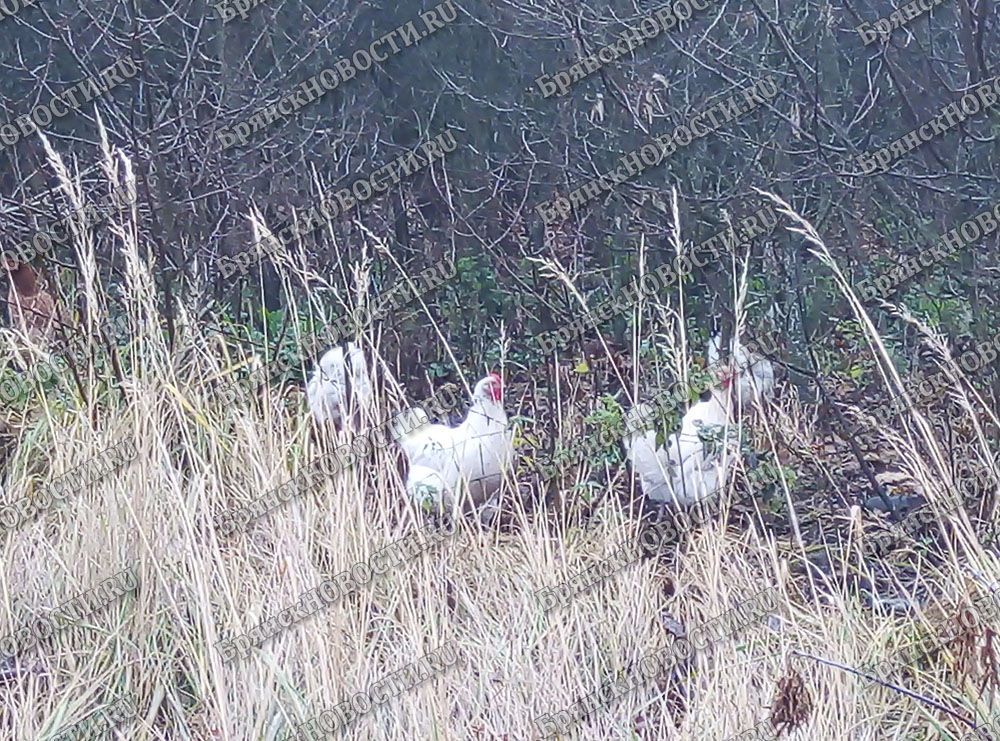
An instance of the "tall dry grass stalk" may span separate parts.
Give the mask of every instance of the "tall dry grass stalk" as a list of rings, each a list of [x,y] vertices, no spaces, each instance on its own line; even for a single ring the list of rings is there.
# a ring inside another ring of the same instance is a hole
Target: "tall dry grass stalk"
[[[858,667],[907,640],[918,627],[911,618],[874,616],[834,578],[810,592],[792,575],[803,549],[766,530],[712,522],[660,558],[634,563],[547,617],[533,595],[608,556],[638,525],[614,498],[607,498],[582,529],[539,512],[520,515],[510,531],[484,530],[469,521],[464,546],[428,553],[393,570],[373,586],[285,630],[247,658],[225,663],[213,647],[293,604],[301,594],[414,529],[416,517],[403,495],[392,448],[330,480],[319,493],[295,498],[228,540],[213,529],[213,515],[251,500],[299,472],[330,442],[312,440],[302,398],[285,388],[263,388],[260,397],[233,406],[221,403],[212,383],[250,360],[195,321],[196,303],[180,304],[176,348],[169,351],[159,324],[151,250],[137,243],[127,218],[112,226],[127,270],[123,292],[133,333],[127,352],[126,399],[104,392],[100,369],[89,366],[86,404],[68,383],[35,400],[19,426],[18,452],[8,461],[5,502],[11,502],[123,439],[133,440],[139,455],[131,465],[69,498],[61,507],[3,538],[0,636],[136,561],[139,589],[19,658],[24,673],[3,688],[2,735],[11,739],[44,739],[120,696],[135,695],[140,716],[115,731],[115,739],[280,739],[292,727],[452,639],[468,660],[365,716],[347,736],[362,739],[502,740],[539,738],[532,719],[568,706],[643,656],[671,642],[668,616],[690,628],[717,616],[766,586],[775,585],[783,597],[776,621],[750,627],[696,656],[682,689],[686,711],[676,712],[677,692],[651,684],[585,721],[576,733],[586,739],[659,739],[722,739],[765,720],[779,680],[794,666],[815,698],[808,723],[790,738],[847,739],[940,738],[957,724],[888,689],[865,690],[853,676],[792,657],[791,649]],[[955,608],[969,588],[964,568],[997,574],[995,559],[979,545],[964,516],[951,523],[962,534],[943,568],[922,575],[946,610]],[[933,491],[948,476],[930,428],[915,417],[914,432],[889,438]],[[945,662],[897,680],[956,705],[979,698],[949,687]],[[84,274],[75,280],[93,306],[105,310],[91,240],[82,232],[73,241]],[[373,364],[378,393],[372,416],[378,420],[408,404],[385,364]],[[286,286],[316,284],[302,258],[284,266]],[[788,426],[802,420],[795,401],[764,414],[771,425]],[[883,355],[888,379],[902,387],[862,306],[854,300],[856,314]],[[108,177],[132,177],[124,159],[108,145],[104,158]],[[47,150],[68,194],[80,192],[52,149]],[[824,247],[810,226],[786,209],[822,255]],[[373,327],[360,340],[378,358],[380,337]],[[612,485],[624,486],[628,473],[619,472]],[[687,339],[673,338],[684,355]],[[553,272],[575,290],[563,270]]]

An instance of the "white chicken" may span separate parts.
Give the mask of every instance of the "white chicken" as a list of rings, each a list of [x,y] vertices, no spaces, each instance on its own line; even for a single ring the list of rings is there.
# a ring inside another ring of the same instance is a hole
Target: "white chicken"
[[[368,405],[373,394],[365,356],[361,349],[353,342],[348,342],[346,352],[342,346],[335,346],[324,353],[306,388],[308,406],[316,421],[322,424],[332,422],[338,431],[342,430],[349,415],[355,413]]]
[[[623,442],[634,471],[638,474],[643,493],[651,500],[685,509],[724,487],[727,473],[736,459],[728,444],[735,432],[732,414],[737,401],[745,406],[755,398],[762,400],[773,397],[775,380],[774,366],[769,360],[748,350],[734,340],[732,365],[719,365],[721,338],[717,334],[708,344],[708,364],[721,369],[720,378],[721,388],[712,388],[707,399],[692,406],[682,418],[681,430],[670,435],[664,447],[657,447],[655,430],[648,429],[652,409],[647,405],[639,405],[628,413],[626,420],[629,432]],[[739,383],[732,384],[738,373]]]
[[[723,376],[721,389],[712,388],[708,399],[694,404],[683,417],[681,430],[667,437],[665,449],[657,446],[655,429],[647,429],[651,413],[650,407],[644,404],[634,407],[626,416],[627,429],[633,430],[624,440],[625,449],[634,471],[638,474],[642,490],[646,497],[664,505],[671,504],[675,508],[686,508],[724,487],[727,471],[733,459],[726,449],[726,442],[731,431],[731,376]]]
[[[426,512],[452,512],[455,505],[454,492],[439,472],[422,465],[412,465],[409,469],[406,485],[407,494],[418,508]]]
[[[454,492],[440,472],[425,465],[414,464],[410,458],[409,450],[418,449],[433,443],[424,437],[429,433],[433,435],[434,428],[441,425],[430,425],[428,415],[422,407],[417,406],[400,413],[394,421],[393,436],[406,454],[409,463],[406,484],[406,491],[411,500],[420,508],[428,512],[444,510],[449,511],[454,507]]]
[[[734,359],[739,375],[738,397],[742,405],[747,405],[756,398],[762,401],[774,397],[775,371],[773,364],[763,356],[750,352],[733,337],[731,343]],[[714,366],[719,362],[721,335],[717,334],[709,342],[707,353],[708,366]]]
[[[426,414],[418,407],[410,411],[419,417],[417,423],[399,435],[398,441],[408,460],[407,493],[418,505],[431,504],[452,512],[456,504],[455,494],[464,493],[472,505],[481,506],[496,494],[513,460],[512,434],[508,429],[508,419],[502,404],[502,381],[499,375],[491,373],[476,384],[468,413],[462,423],[456,427],[428,423]]]

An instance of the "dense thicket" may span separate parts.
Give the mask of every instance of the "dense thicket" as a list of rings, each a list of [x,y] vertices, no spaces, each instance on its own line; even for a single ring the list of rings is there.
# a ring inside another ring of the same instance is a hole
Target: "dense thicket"
[[[415,271],[449,253],[456,256],[460,277],[440,298],[464,309],[445,314],[451,341],[474,354],[488,349],[480,338],[503,319],[517,338],[551,328],[578,314],[573,296],[528,258],[555,259],[589,289],[621,286],[635,274],[641,247],[653,267],[673,256],[669,190],[679,189],[682,237],[695,243],[763,204],[754,188],[775,191],[811,219],[854,279],[878,274],[998,200],[996,109],[984,109],[895,161],[886,174],[864,175],[853,157],[889,145],[997,73],[998,21],[994,3],[947,1],[869,46],[853,28],[892,14],[891,2],[712,2],[685,22],[574,84],[568,95],[543,98],[533,79],[565,69],[659,8],[661,3],[457,1],[458,19],[252,136],[247,144],[223,150],[218,134],[294,91],[301,82],[411,20],[431,6],[412,2],[264,2],[223,25],[213,7],[200,1],[122,3],[45,0],[0,23],[0,106],[9,121],[126,55],[141,67],[137,76],[45,128],[56,149],[97,174],[96,113],[138,166],[141,229],[157,247],[163,302],[200,278],[212,283],[216,300],[236,317],[263,299],[272,310],[285,301],[266,262],[262,280],[222,279],[213,261],[246,248],[251,240],[246,214],[253,203],[279,227],[329,189],[343,187],[449,127],[458,141],[456,152],[304,239],[318,273],[337,277],[370,244],[361,224],[386,240],[401,263]],[[534,207],[616,166],[620,157],[768,74],[780,89],[776,99],[683,149],[546,232]],[[798,239],[781,228],[754,243],[752,269],[758,313],[772,308],[792,338],[820,333],[827,318],[838,315],[828,273]],[[989,235],[913,280],[905,295],[911,305],[947,323],[952,333],[988,337],[996,326],[997,234]],[[19,242],[67,209],[37,135],[0,149],[0,227],[5,245]],[[686,294],[687,313],[696,324],[732,303],[722,264],[696,270]],[[121,267],[112,235],[103,233],[102,273],[111,285]],[[377,281],[388,286],[399,274],[388,260],[376,270]],[[605,327],[620,334],[629,318],[620,315]]]

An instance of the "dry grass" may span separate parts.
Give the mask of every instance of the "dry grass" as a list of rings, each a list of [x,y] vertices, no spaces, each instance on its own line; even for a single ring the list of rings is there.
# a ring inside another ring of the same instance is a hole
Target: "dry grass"
[[[0,735],[41,740],[123,694],[136,696],[140,715],[114,732],[121,739],[271,739],[453,638],[467,660],[364,717],[349,734],[359,739],[536,739],[533,719],[569,706],[641,657],[672,642],[671,618],[689,630],[770,585],[782,595],[775,620],[749,627],[694,657],[679,685],[656,681],[585,721],[576,732],[580,739],[723,739],[774,717],[801,726],[786,738],[845,739],[954,739],[962,724],[929,705],[800,656],[806,653],[858,669],[901,647],[986,590],[968,574],[997,574],[996,553],[982,548],[968,515],[960,511],[941,524],[946,546],[938,559],[916,557],[896,593],[922,593],[924,606],[905,616],[874,612],[851,590],[848,574],[863,570],[854,544],[834,556],[826,574],[801,568],[817,544],[795,535],[809,497],[783,486],[784,513],[769,519],[759,508],[745,517],[725,516],[696,531],[668,553],[630,565],[546,617],[533,594],[608,556],[637,525],[627,470],[611,471],[611,495],[584,518],[514,507],[508,527],[486,531],[468,521],[462,546],[435,550],[396,568],[371,587],[291,627],[246,658],[225,664],[213,646],[289,606],[304,592],[415,528],[415,511],[404,501],[395,450],[382,451],[327,483],[322,492],[293,500],[229,539],[220,539],[211,525],[218,512],[247,502],[297,473],[319,454],[299,395],[273,387],[245,404],[225,406],[212,391],[212,380],[231,374],[238,349],[223,346],[192,319],[196,299],[181,310],[176,351],[169,352],[159,329],[149,252],[126,222],[116,226],[129,278],[123,289],[135,340],[126,357],[125,397],[100,394],[97,369],[86,368],[87,403],[68,379],[55,393],[36,397],[23,415],[7,415],[15,445],[6,463],[5,504],[123,439],[134,440],[136,461],[3,540],[1,635],[136,561],[139,590],[20,657],[22,672],[1,688]],[[991,710],[991,677],[979,655],[955,645],[888,679],[964,714]],[[912,468],[933,501],[949,483],[950,468],[932,427],[914,410],[898,429],[877,432]],[[817,438],[801,405],[787,387],[776,405],[760,414],[754,435],[808,444]],[[982,400],[963,396],[971,432],[966,453],[993,467]],[[378,420],[408,402],[386,363],[375,363]],[[92,306],[103,306],[87,238],[74,245],[89,273],[81,280]],[[860,302],[854,310],[885,360],[889,358]],[[822,242],[790,213],[784,214],[822,254]],[[286,281],[302,281],[305,268],[289,261]],[[379,338],[373,329],[362,339],[379,357]],[[687,339],[678,333],[670,341],[686,355]],[[8,348],[19,339],[5,332]]]

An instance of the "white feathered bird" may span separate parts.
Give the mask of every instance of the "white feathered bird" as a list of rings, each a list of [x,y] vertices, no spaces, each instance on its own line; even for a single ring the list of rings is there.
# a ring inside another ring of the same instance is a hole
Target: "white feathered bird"
[[[406,485],[407,493],[413,502],[421,509],[427,511],[451,511],[454,507],[454,492],[445,480],[442,474],[437,471],[422,465],[412,465],[409,469]]]
[[[398,415],[395,423],[394,436],[407,457],[408,463],[406,490],[409,497],[419,508],[434,511],[444,510],[449,511],[454,507],[454,492],[442,473],[426,465],[413,463],[418,453],[428,447],[433,448],[435,444],[434,438],[437,433],[436,428],[443,425],[431,425],[427,414],[422,407],[414,407]],[[418,452],[411,459],[410,450]]]
[[[730,393],[731,377],[723,377],[722,388],[712,388],[708,399],[694,404],[683,417],[680,430],[668,436],[665,447],[657,447],[655,429],[648,429],[643,420],[649,420],[651,408],[647,405],[640,405],[630,410],[626,417],[627,429],[633,430],[623,442],[633,469],[639,477],[643,494],[651,500],[679,508],[685,508],[724,487],[727,471],[733,459],[731,454],[727,454],[725,442],[732,426]]]
[[[316,421],[322,424],[332,422],[338,431],[342,429],[349,415],[365,407],[370,403],[373,393],[365,355],[355,343],[348,342],[345,349],[341,346],[335,346],[324,353],[306,387],[308,406]]]
[[[633,469],[639,477],[643,493],[651,500],[681,508],[687,507],[724,487],[728,471],[737,458],[727,448],[734,422],[732,415],[737,397],[745,406],[754,398],[765,399],[773,397],[775,380],[774,365],[766,358],[748,351],[733,339],[733,365],[724,365],[720,374],[721,388],[711,388],[708,399],[692,406],[682,418],[681,430],[670,435],[664,448],[656,445],[656,430],[647,429],[650,412],[648,405],[640,405],[630,411],[626,418],[629,430],[633,430],[623,441]],[[717,335],[710,340],[708,348],[708,365],[718,367],[721,338]],[[731,382],[738,373],[738,385]]]
[[[416,503],[430,502],[451,511],[455,505],[455,495],[462,490],[474,506],[482,505],[496,493],[513,460],[512,434],[508,429],[508,419],[502,404],[503,383],[499,375],[491,373],[476,384],[470,408],[463,422],[456,427],[428,423],[426,414],[418,407],[410,411],[417,416],[417,424],[400,434],[398,441],[408,460],[407,492]]]
[[[733,361],[739,374],[738,394],[742,404],[750,404],[752,399],[757,398],[762,401],[774,397],[775,371],[773,364],[763,356],[750,352],[733,337],[731,343]],[[707,354],[708,366],[714,366],[719,362],[721,335],[717,334],[709,342]]]

